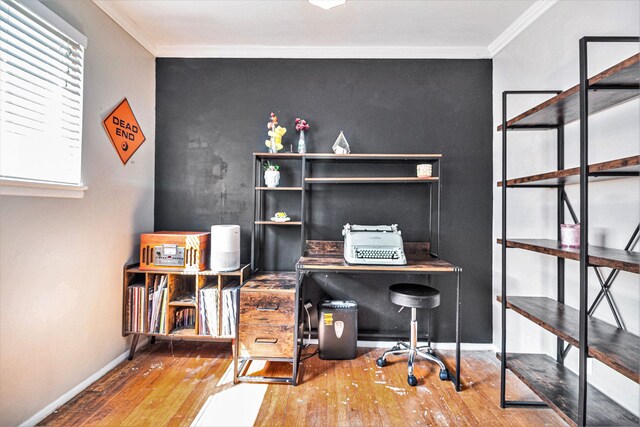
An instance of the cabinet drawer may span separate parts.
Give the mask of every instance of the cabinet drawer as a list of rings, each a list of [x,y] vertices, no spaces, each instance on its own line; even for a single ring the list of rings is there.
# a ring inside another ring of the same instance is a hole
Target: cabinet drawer
[[[295,294],[291,293],[273,292],[241,292],[240,301],[240,324],[247,324],[289,325],[295,325]]]
[[[273,357],[292,358],[294,345],[294,326],[286,326],[255,325],[240,324],[239,333],[239,357]]]

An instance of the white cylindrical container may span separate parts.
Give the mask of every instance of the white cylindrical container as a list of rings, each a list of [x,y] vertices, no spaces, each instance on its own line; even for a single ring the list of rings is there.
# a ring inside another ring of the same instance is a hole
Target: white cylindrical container
[[[211,249],[210,268],[214,271],[232,271],[240,268],[240,225],[215,225],[211,227]]]
[[[561,224],[561,246],[565,247],[580,248],[580,224]]]
[[[417,176],[420,177],[431,177],[432,175],[432,165],[430,164],[418,164],[417,167]]]

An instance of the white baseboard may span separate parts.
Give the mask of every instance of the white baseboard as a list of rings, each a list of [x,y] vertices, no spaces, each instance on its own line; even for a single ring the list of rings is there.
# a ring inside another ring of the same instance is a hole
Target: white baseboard
[[[483,351],[494,350],[497,348],[491,343],[461,343],[461,350],[468,351]],[[392,341],[365,341],[357,340],[357,347],[380,348],[389,348],[393,346],[394,342]],[[455,343],[435,343],[431,342],[431,348],[438,350],[455,350]],[[307,344],[318,344],[318,339],[306,339],[303,341]],[[426,342],[418,342],[418,346],[426,345]]]
[[[55,410],[67,402],[118,365],[128,358],[129,351],[127,350],[86,379],[43,408],[27,420],[20,424],[20,427],[29,427],[34,426],[43,420]],[[139,349],[145,346],[150,340],[146,339],[139,342],[137,348]]]

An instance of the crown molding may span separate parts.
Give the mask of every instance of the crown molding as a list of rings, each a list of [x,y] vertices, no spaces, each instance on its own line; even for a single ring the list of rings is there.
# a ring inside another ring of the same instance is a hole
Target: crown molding
[[[204,58],[261,58],[340,59],[480,59],[493,58],[522,32],[560,0],[537,0],[487,47],[477,46],[455,47],[403,46],[394,47],[388,46],[281,46],[244,45],[238,46],[210,45],[159,45],[133,20],[119,9],[116,2],[105,0],[92,0],[95,4],[155,57]]]
[[[138,24],[127,15],[120,10],[116,3],[108,0],[93,0],[94,5],[95,4],[130,35],[151,54],[155,57],[157,57],[157,44],[142,30]]]
[[[266,46],[254,45],[232,46],[196,45],[157,45],[156,57],[205,58],[280,58],[303,59],[367,59],[371,58],[380,59],[483,59],[490,58],[488,48],[479,46],[461,47],[415,47],[401,46],[397,47],[383,46],[377,47],[365,46],[361,47],[327,46]]]
[[[488,45],[488,51],[491,58],[495,56],[528,27],[547,11],[556,4],[559,0],[538,0],[533,4],[496,38]]]

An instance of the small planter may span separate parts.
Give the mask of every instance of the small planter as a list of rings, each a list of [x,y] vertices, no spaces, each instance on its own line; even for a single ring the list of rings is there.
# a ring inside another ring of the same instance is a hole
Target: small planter
[[[266,170],[264,173],[264,181],[266,186],[270,188],[273,188],[278,186],[279,185],[280,177],[280,172],[277,170]]]

